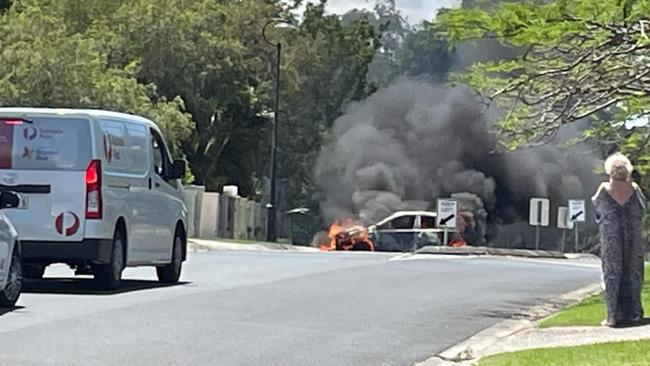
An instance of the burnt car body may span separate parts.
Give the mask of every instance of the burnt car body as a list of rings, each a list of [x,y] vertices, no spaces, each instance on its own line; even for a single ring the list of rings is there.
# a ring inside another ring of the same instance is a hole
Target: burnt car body
[[[436,227],[436,213],[428,211],[401,211],[395,213],[373,225],[368,228],[370,239],[374,244],[375,251],[386,251],[397,252],[412,251],[424,246],[433,245],[442,245],[442,240],[443,230]]]
[[[374,251],[374,246],[373,241],[369,240],[368,231],[364,226],[354,226],[338,233],[335,237],[337,251]]]

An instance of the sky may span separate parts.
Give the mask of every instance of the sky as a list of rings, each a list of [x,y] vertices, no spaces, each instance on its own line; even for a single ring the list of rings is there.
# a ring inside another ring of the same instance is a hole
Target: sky
[[[437,8],[444,7],[452,7],[460,4],[460,0],[396,0],[396,4],[399,9],[407,20],[412,24],[417,24],[424,20],[433,20]],[[374,0],[328,0],[328,6],[332,12],[341,14],[355,8],[365,8],[372,9],[375,2]]]

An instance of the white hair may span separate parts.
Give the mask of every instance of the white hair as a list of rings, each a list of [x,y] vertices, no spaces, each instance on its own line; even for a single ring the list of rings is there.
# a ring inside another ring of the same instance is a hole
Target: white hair
[[[606,174],[611,175],[614,165],[622,162],[629,175],[633,172],[633,166],[630,160],[626,156],[622,154],[617,152],[608,157],[605,161],[604,166]]]

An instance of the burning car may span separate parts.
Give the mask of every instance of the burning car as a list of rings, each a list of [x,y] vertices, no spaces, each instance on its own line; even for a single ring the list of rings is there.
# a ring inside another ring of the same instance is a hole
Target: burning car
[[[443,236],[444,230],[436,227],[436,213],[428,211],[399,211],[368,227],[352,219],[337,220],[331,224],[327,232],[318,233],[313,240],[313,245],[324,251],[382,251],[399,252],[416,250],[424,246],[432,245],[436,246],[443,245]],[[449,246],[463,246],[467,244],[463,236],[472,218],[470,212],[461,212],[459,219],[460,226],[458,232],[449,232]]]
[[[428,245],[442,245],[442,240],[443,230],[436,227],[436,213],[428,211],[400,211],[393,214],[373,225],[368,228],[369,238],[374,243],[376,251],[410,251]]]
[[[319,248],[323,251],[374,251],[374,244],[370,239],[368,229],[362,225],[350,219],[338,220],[331,225],[327,233],[327,237],[318,244]]]

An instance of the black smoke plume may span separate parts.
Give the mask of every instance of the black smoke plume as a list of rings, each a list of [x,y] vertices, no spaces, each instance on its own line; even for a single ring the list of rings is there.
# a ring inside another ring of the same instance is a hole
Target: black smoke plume
[[[434,209],[436,199],[454,195],[461,198],[464,208],[483,218],[475,233],[475,244],[491,243],[502,246],[530,246],[534,241],[528,222],[529,199],[533,197],[549,197],[552,205],[551,225],[555,226],[557,206],[564,206],[570,198],[587,198],[596,187],[599,178],[593,172],[599,161],[583,145],[567,148],[551,145],[509,152],[499,150],[497,138],[491,127],[497,116],[476,100],[476,96],[466,88],[447,89],[440,86],[403,79],[363,101],[349,107],[347,113],[334,122],[333,141],[322,150],[315,168],[315,176],[324,195],[321,205],[323,215],[328,221],[345,217],[359,218],[367,224],[375,222],[398,210],[417,209]],[[558,233],[547,229],[543,238],[552,246]],[[562,131],[566,135],[576,131]]]

